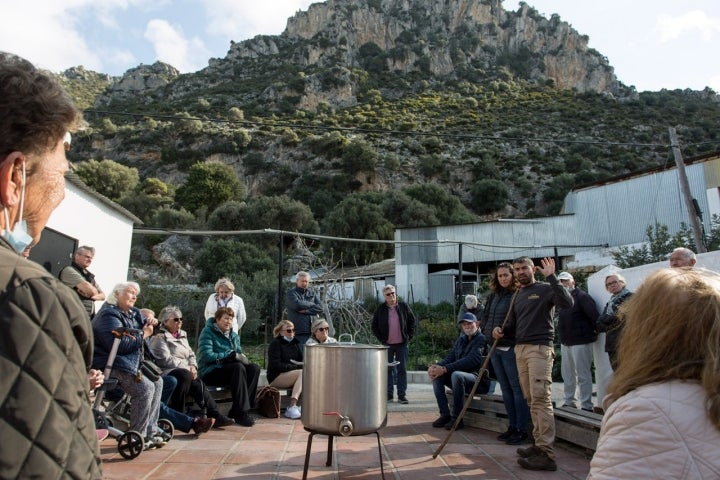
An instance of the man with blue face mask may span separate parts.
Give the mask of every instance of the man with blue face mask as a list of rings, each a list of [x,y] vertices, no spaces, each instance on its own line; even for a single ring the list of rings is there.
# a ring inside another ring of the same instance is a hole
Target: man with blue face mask
[[[89,319],[77,296],[38,265],[22,257],[38,241],[50,215],[64,197],[64,175],[68,168],[63,142],[66,132],[75,128],[82,118],[66,93],[49,74],[38,70],[28,62],[14,55],[0,52],[0,232],[0,354],[0,376],[3,380],[0,403],[3,407],[0,431],[3,445],[0,451],[0,478],[102,478],[102,473],[94,421],[89,400],[88,368],[92,359],[93,339]]]

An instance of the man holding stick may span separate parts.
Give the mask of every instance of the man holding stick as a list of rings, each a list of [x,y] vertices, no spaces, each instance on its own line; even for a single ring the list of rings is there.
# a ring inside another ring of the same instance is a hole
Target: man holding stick
[[[527,448],[520,448],[516,451],[520,457],[518,461],[521,467],[531,470],[557,470],[553,446],[555,437],[555,426],[552,403],[552,370],[554,355],[553,339],[554,335],[553,314],[554,307],[567,308],[573,305],[573,298],[555,276],[555,261],[551,258],[541,259],[541,267],[536,267],[530,257],[519,257],[513,261],[513,271],[520,285],[520,289],[509,313],[504,328],[496,327],[493,331],[493,338],[502,338],[505,334],[514,333],[516,341],[515,352],[521,387],[529,405],[533,428],[534,445]],[[537,269],[544,275],[547,282],[536,282],[534,275]]]

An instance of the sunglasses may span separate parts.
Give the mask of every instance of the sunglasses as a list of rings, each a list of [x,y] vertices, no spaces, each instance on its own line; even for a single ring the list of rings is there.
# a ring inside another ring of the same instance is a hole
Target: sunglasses
[[[177,323],[184,321],[182,319],[182,318],[171,318],[167,320],[169,321],[173,321]]]
[[[394,292],[389,292],[384,295],[386,296],[394,296],[397,294]]]
[[[294,333],[295,331],[295,329],[286,329],[285,331],[289,333]]]
[[[330,329],[327,327],[321,327],[316,329],[318,331],[327,331]]]

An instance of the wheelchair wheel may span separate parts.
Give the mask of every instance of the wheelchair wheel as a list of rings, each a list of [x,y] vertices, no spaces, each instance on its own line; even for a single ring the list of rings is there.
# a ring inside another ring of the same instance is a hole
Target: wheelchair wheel
[[[159,419],[157,423],[158,427],[162,430],[166,441],[171,440],[174,436],[174,426],[169,420],[165,419]]]
[[[140,455],[144,448],[144,439],[137,431],[131,430],[126,432],[118,437],[118,451],[123,458],[128,459],[133,459]]]

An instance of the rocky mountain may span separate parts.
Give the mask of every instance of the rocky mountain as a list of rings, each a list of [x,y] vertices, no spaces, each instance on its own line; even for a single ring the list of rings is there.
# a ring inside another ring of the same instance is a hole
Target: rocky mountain
[[[718,149],[719,98],[713,91],[637,92],[618,80],[604,55],[588,47],[588,39],[556,15],[546,19],[526,2],[516,11],[505,10],[500,0],[326,0],[292,16],[284,33],[232,43],[226,57],[210,59],[207,68],[192,74],[180,74],[173,67],[160,63],[131,69],[118,79],[66,71],[64,81],[76,96],[94,94],[87,132],[78,136],[71,158],[76,161],[107,158],[138,169],[142,178],[154,177],[181,187],[192,164],[209,160],[232,166],[244,183],[250,197],[284,194],[308,204],[321,222],[336,203],[355,191],[385,192],[420,183],[434,184],[455,195],[480,218],[539,215],[556,212],[568,188],[668,161],[667,126],[677,127],[687,157]]]

